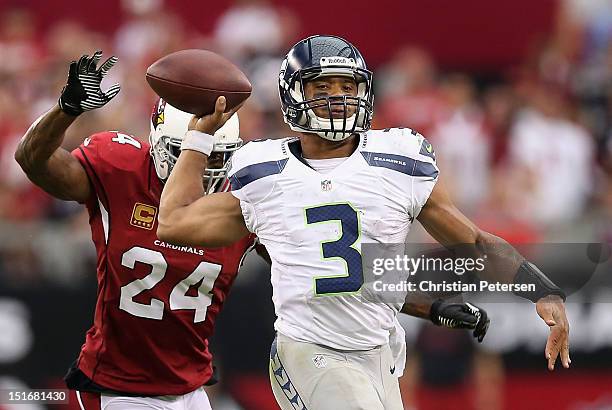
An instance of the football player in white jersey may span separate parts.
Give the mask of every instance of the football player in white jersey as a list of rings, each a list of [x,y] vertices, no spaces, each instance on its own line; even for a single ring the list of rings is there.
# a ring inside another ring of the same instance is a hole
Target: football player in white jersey
[[[372,75],[358,50],[344,39],[333,36],[313,36],[296,43],[282,63],[278,82],[284,119],[292,129],[300,132],[300,137],[248,143],[233,155],[230,174],[232,192],[201,197],[201,173],[205,169],[213,133],[226,119],[224,98],[218,99],[215,113],[198,120],[199,134],[193,133],[183,141],[183,151],[163,192],[160,209],[158,235],[164,241],[220,247],[254,231],[271,254],[277,337],[271,352],[271,381],[278,403],[284,409],[402,409],[397,379],[404,365],[402,333],[396,318],[402,303],[368,303],[363,299],[364,282],[362,245],[402,243],[415,219],[443,246],[471,244],[474,256],[486,252],[490,265],[504,268],[483,271],[484,279],[515,285],[535,284],[536,292],[514,292],[536,303],[536,311],[551,329],[544,353],[551,371],[559,354],[564,367],[569,367],[568,323],[565,312],[563,291],[503,240],[479,229],[453,205],[440,181],[432,146],[419,134],[408,129],[370,130],[373,110]]]

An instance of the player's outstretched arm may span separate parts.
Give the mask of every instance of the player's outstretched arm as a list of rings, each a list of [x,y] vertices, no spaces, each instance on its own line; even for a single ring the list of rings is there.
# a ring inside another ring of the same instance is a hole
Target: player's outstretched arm
[[[550,328],[550,332],[545,350],[549,370],[553,370],[556,359],[560,355],[563,366],[568,368],[570,364],[569,351],[569,326],[564,307],[565,294],[534,265],[525,260],[512,246],[502,239],[481,230],[455,207],[440,180],[435,186],[428,200],[417,218],[427,231],[446,248],[460,246],[475,257],[480,257],[486,254],[488,267],[483,273],[484,279],[506,283],[536,283],[536,292],[525,293],[515,292],[519,296],[529,299],[536,303],[536,311]]]
[[[97,65],[103,53],[99,50],[92,57],[82,56],[78,62],[73,61],[70,66],[67,84],[62,91],[58,104],[31,125],[20,142],[15,153],[15,158],[30,180],[50,194],[60,199],[84,202],[91,194],[91,187],[86,172],[78,160],[61,147],[65,132],[78,116],[85,111],[101,107],[113,98],[119,91],[119,85],[111,86],[107,92],[101,92],[100,85],[103,77],[116,61],[116,57],[111,57],[97,69]]]
[[[213,135],[239,107],[224,114],[226,103],[224,96],[218,98],[214,113],[200,118],[194,117],[188,126],[189,130],[182,142],[181,153],[165,186],[161,198],[157,235],[162,240],[179,244],[219,247],[232,244],[249,233],[244,223],[239,200],[230,193],[217,193],[205,196],[202,178],[208,159],[213,147]]]
[[[76,118],[65,113],[57,105],[32,124],[20,142],[15,153],[16,160],[31,181],[54,197],[65,200],[72,200],[83,202],[90,196],[92,189],[85,170],[77,159],[60,146],[64,138],[65,131]]]

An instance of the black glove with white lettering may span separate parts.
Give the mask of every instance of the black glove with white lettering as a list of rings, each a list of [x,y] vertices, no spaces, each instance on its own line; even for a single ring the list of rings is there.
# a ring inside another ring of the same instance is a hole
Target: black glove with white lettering
[[[91,58],[84,54],[78,61],[72,61],[70,65],[68,80],[59,99],[59,106],[65,113],[73,116],[77,116],[84,112],[102,107],[120,92],[120,84],[113,84],[107,91],[103,92],[101,86],[102,79],[116,62],[118,57],[112,56],[109,58],[97,69],[97,65],[102,55],[102,51],[96,51]]]
[[[478,342],[482,342],[487,332],[490,321],[485,310],[469,303],[447,303],[439,299],[432,304],[430,312],[430,318],[433,323],[439,326],[456,329],[473,329],[473,336],[478,339]]]

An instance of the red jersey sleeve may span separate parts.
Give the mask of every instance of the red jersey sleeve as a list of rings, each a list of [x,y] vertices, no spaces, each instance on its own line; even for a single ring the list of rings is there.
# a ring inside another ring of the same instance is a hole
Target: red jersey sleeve
[[[113,184],[120,185],[121,181],[117,181],[117,171],[135,171],[141,165],[139,161],[134,161],[133,150],[147,150],[148,146],[132,136],[112,131],[93,134],[86,138],[81,145],[72,151],[72,155],[78,159],[86,171],[93,189],[92,196],[85,202],[89,207],[99,199],[108,210],[109,202],[107,191]]]

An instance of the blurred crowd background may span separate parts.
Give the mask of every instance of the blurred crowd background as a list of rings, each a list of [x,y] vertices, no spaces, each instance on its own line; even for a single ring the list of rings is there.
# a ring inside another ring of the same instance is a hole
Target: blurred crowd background
[[[69,130],[64,146],[72,150],[94,131],[119,130],[147,140],[152,106],[156,98],[143,77],[147,67],[162,55],[184,48],[210,48],[228,57],[247,73],[255,92],[239,113],[243,140],[292,135],[281,117],[277,91],[278,68],[286,50],[304,35],[321,33],[342,35],[359,48],[375,74],[375,128],[407,126],[424,134],[434,146],[447,186],[459,207],[482,227],[515,243],[566,242],[612,242],[612,4],[611,0],[431,1],[290,2],[258,0],[220,1],[215,4],[161,0],[114,0],[87,4],[75,1],[0,1],[0,6],[0,387],[22,383],[34,387],[61,386],[61,377],[82,344],[85,329],[90,327],[95,297],[94,251],[84,206],[52,199],[28,181],[12,157],[17,143],[31,122],[55,104],[66,78],[68,62],[97,49],[120,57],[104,84],[121,83],[122,91],[106,108],[83,115]],[[480,409],[531,408],[612,409],[612,324],[606,314],[609,304],[568,305],[578,341],[573,370],[546,375],[542,351],[547,330],[529,305],[511,308],[491,307],[499,315],[483,348],[474,346],[466,333],[448,332],[406,319],[411,361],[402,385],[406,408],[433,409],[470,408]],[[220,321],[214,345],[223,380],[211,393],[218,409],[272,409],[267,378],[267,352],[273,336],[273,312],[267,267],[252,257],[241,274]],[[418,229],[413,240],[427,240]]]

